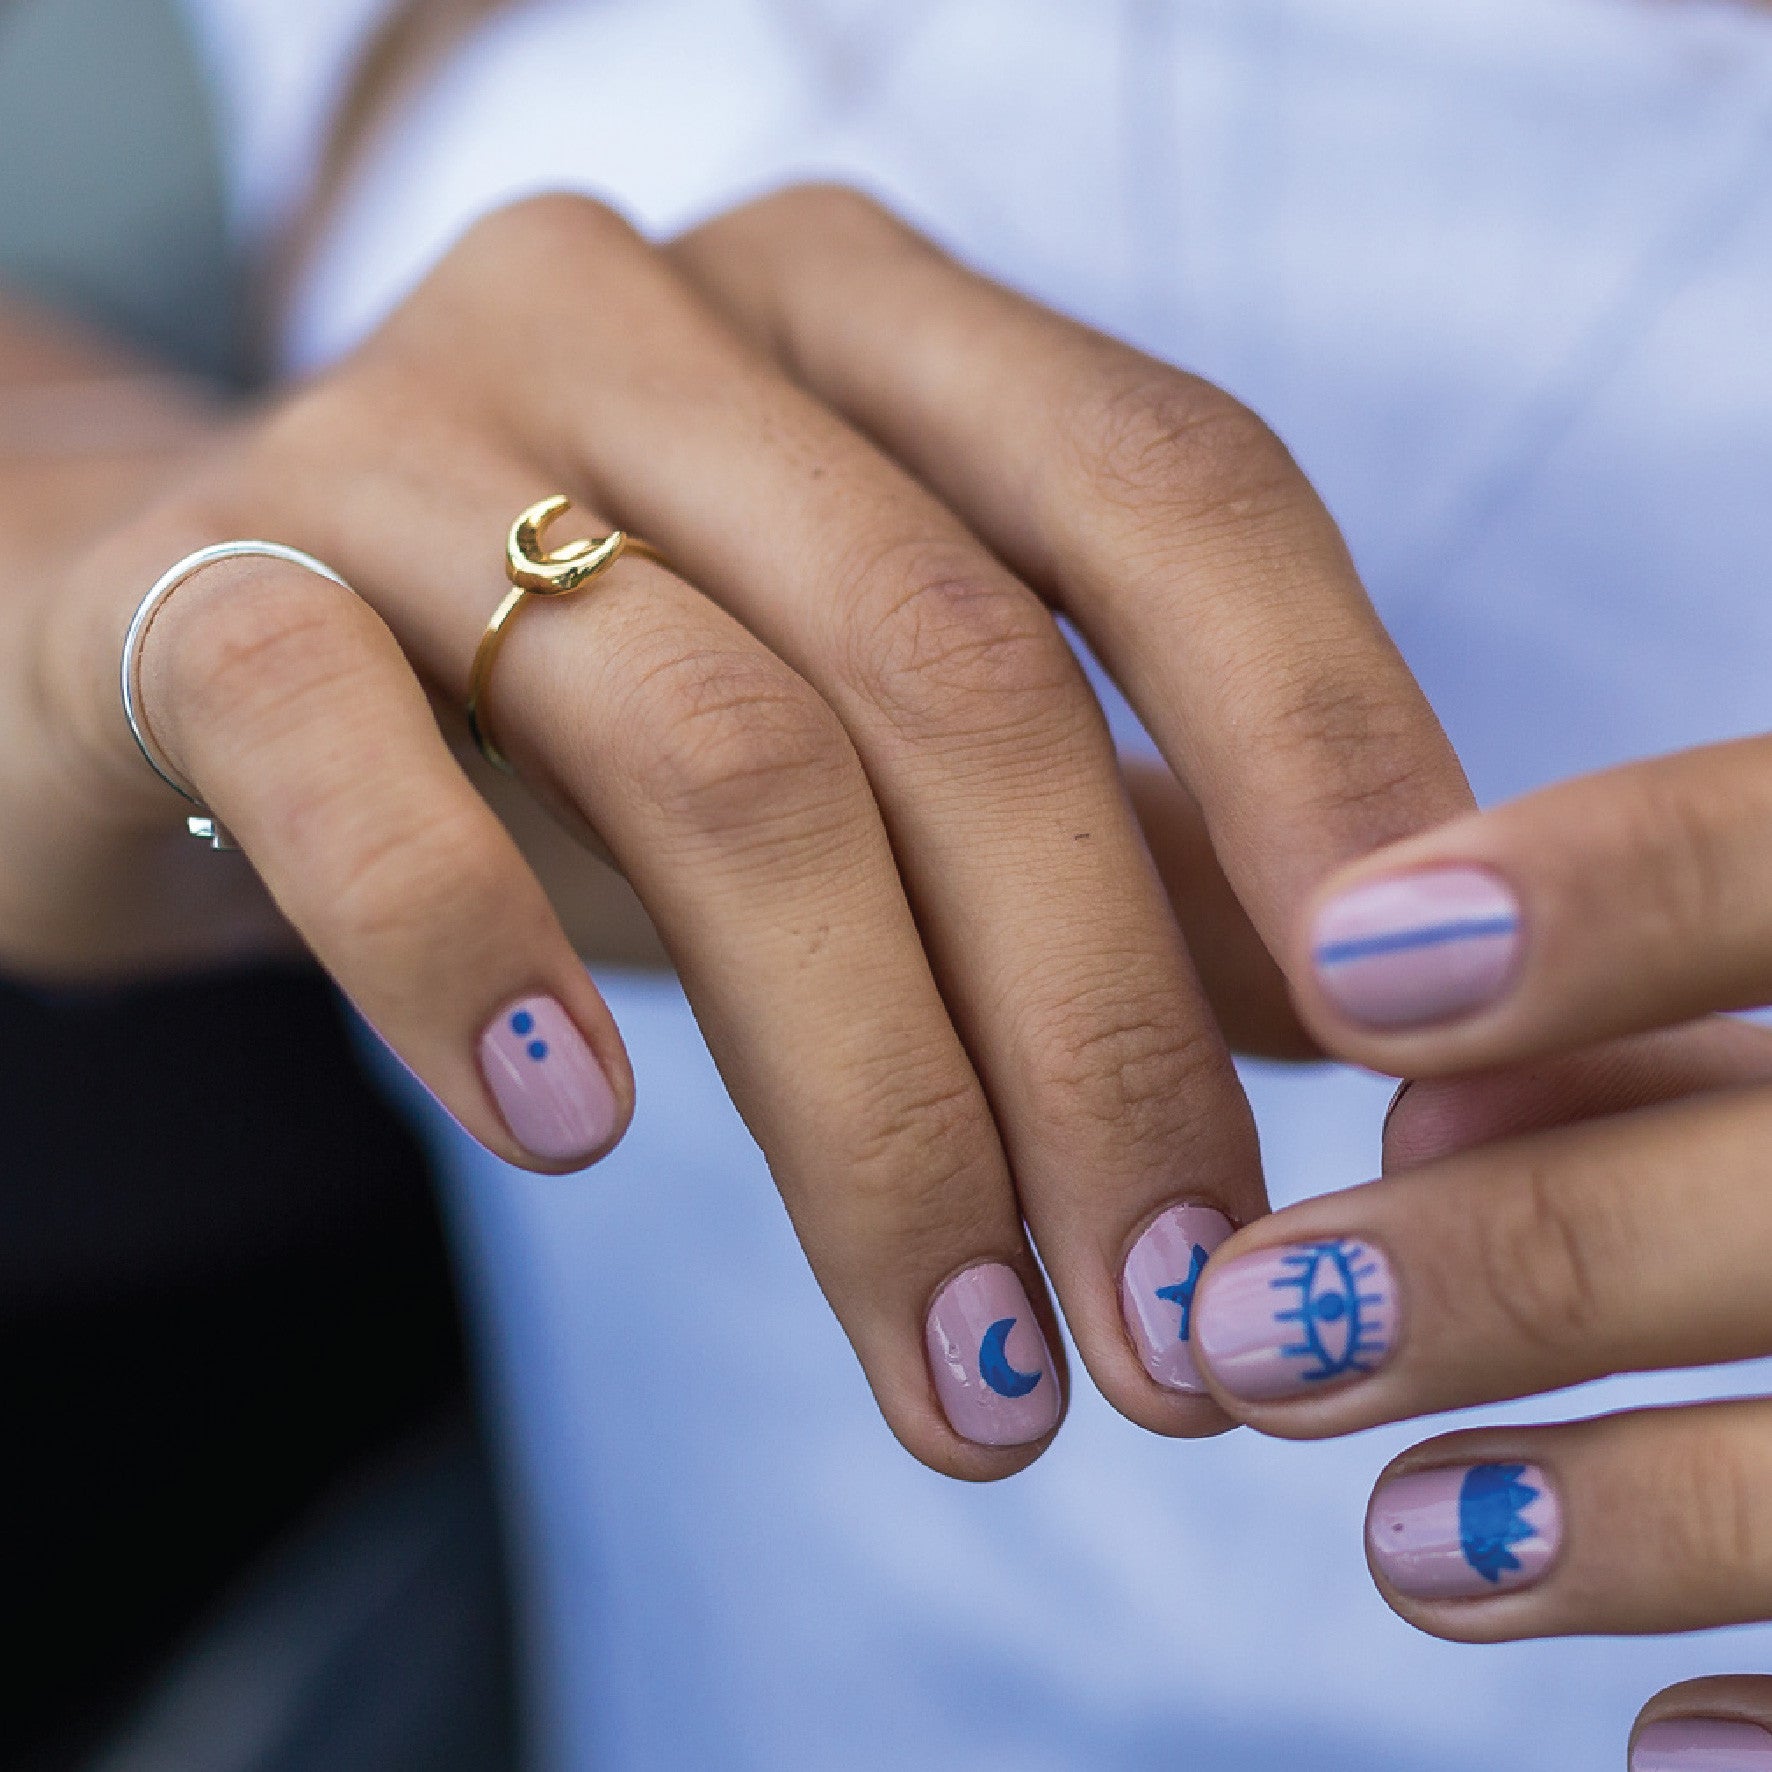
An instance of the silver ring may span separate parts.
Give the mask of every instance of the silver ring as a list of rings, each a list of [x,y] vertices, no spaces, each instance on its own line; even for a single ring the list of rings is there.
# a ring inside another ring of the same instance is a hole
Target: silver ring
[[[240,540],[203,547],[178,561],[155,582],[136,608],[125,635],[120,666],[120,684],[123,712],[137,747],[150,768],[164,782],[199,811],[185,821],[189,832],[219,850],[237,847],[191,785],[180,777],[152,739],[140,712],[140,652],[152,619],[172,592],[205,567],[231,558],[262,557],[301,567],[350,592],[353,588],[336,572],[308,554],[283,544],[258,540]]]

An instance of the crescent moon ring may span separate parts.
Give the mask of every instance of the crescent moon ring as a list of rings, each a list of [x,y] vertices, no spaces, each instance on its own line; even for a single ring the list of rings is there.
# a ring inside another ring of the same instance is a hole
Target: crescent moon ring
[[[478,644],[471,668],[466,712],[470,733],[478,750],[492,765],[509,774],[510,765],[491,738],[486,721],[486,695],[497,656],[512,619],[531,596],[560,597],[578,591],[613,566],[626,553],[668,565],[658,548],[618,528],[600,539],[578,539],[550,551],[545,548],[544,535],[549,525],[570,507],[570,498],[557,494],[528,507],[512,523],[506,542],[506,573],[512,587],[491,618]]]

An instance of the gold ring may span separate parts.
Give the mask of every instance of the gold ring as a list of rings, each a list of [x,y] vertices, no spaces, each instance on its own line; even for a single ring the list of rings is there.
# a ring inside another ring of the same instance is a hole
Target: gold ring
[[[652,545],[619,529],[598,540],[578,539],[552,551],[544,551],[543,534],[549,524],[571,506],[566,495],[554,495],[526,509],[512,524],[506,543],[506,571],[512,587],[494,613],[478,645],[471,668],[467,710],[468,729],[480,754],[492,765],[509,774],[510,766],[491,738],[485,719],[486,692],[503,637],[517,611],[532,597],[556,597],[577,592],[612,566],[625,554],[633,554],[666,565],[663,555]]]

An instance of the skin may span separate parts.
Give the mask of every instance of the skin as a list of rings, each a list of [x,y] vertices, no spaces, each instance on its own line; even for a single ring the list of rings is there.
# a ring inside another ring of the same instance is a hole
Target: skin
[[[1361,594],[1332,525],[1276,441],[1224,395],[978,280],[853,193],[783,193],[657,251],[596,205],[548,198],[483,223],[375,339],[331,375],[256,412],[214,415],[166,389],[167,434],[151,449],[9,464],[0,519],[0,669],[12,669],[1,802],[0,958],[47,982],[192,968],[303,941],[473,1136],[522,1163],[474,1065],[474,1039],[499,1003],[544,990],[569,1007],[629,1108],[634,1080],[579,954],[670,955],[894,1432],[924,1462],[961,1478],[1005,1476],[1043,1447],[981,1448],[954,1435],[932,1394],[920,1336],[930,1298],[962,1266],[1008,1261],[1052,1330],[1035,1244],[1095,1381],[1123,1413],[1158,1433],[1205,1434],[1236,1420],[1302,1438],[1619,1369],[1772,1350],[1757,1283],[1772,1225],[1754,1199],[1772,1040],[1693,1015],[1764,998],[1772,948],[1753,903],[1766,758],[1676,760],[1475,819],[1456,760]],[[1528,1457],[1555,1471],[1572,1523],[1569,1552],[1539,1587],[1462,1609],[1391,1600],[1421,1627],[1470,1640],[1553,1631],[1675,1628],[1771,1613],[1772,1560],[1741,1554],[1765,1493],[1766,1421],[1752,1403],[1430,1444],[1406,1462]],[[1248,1226],[1213,1262],[1302,1235],[1363,1234],[1389,1250],[1409,1296],[1447,1300],[1443,1322],[1419,1311],[1383,1376],[1332,1397],[1261,1408],[1163,1393],[1139,1366],[1118,1316],[1117,1269],[1138,1229],[1171,1201],[1209,1202]],[[1528,967],[1508,1002],[1459,1026],[1380,1035],[1346,1025],[1314,982],[1308,933],[1316,907],[1356,880],[1444,859],[1488,866],[1514,882],[1534,930]],[[1267,1219],[1251,1126],[1227,1057],[1231,1047],[1291,1057],[1326,1051],[1419,1081],[1390,1118],[1385,1181]],[[498,665],[493,718],[524,792],[465,765],[458,712],[475,641],[501,590],[497,542],[514,511],[559,487],[589,533],[619,522],[660,543],[675,570],[626,561],[589,595],[525,612]],[[154,626],[142,662],[148,724],[244,845],[220,859],[183,839],[180,806],[140,765],[115,706],[118,644],[142,587],[194,546],[267,533],[328,558],[363,595],[266,562],[220,566],[181,589]],[[1071,617],[1140,708],[1170,768],[1123,770],[1052,618]],[[0,381],[115,372],[86,346],[15,334]],[[1628,1505],[1653,1524],[1674,1494],[1687,1513],[1600,1555],[1580,1525]],[[1661,1174],[1693,1175],[1670,1241]],[[606,843],[624,881],[561,839],[560,829]]]
[[[498,1155],[525,1164],[479,1074],[475,1041],[501,1004],[543,992],[567,1006],[629,1112],[634,1079],[559,906],[597,957],[658,932],[894,1433],[923,1462],[965,1479],[1009,1475],[1043,1448],[978,1446],[955,1433],[934,1395],[922,1340],[930,1300],[963,1267],[1000,1260],[1019,1273],[1052,1340],[1061,1307],[1097,1384],[1133,1421],[1168,1435],[1219,1432],[1228,1420],[1210,1399],[1166,1392],[1146,1375],[1120,1319],[1118,1268],[1137,1231],[1171,1201],[1208,1202],[1243,1223],[1266,1210],[1254,1133],[1229,1048],[1309,1053],[1274,953],[1326,873],[1470,806],[1456,758],[1362,593],[1336,529],[1278,441],[1223,393],[988,284],[850,191],[782,192],[659,249],[589,200],[535,199],[482,222],[373,340],[326,377],[130,464],[127,499],[90,463],[21,472],[0,642],[6,715],[0,956],[14,973],[50,980],[193,968],[299,938],[463,1126]],[[556,489],[576,502],[551,542],[623,525],[659,544],[672,568],[626,559],[584,595],[526,608],[497,662],[489,714],[525,797],[502,818],[463,759],[461,709],[473,649],[503,589],[502,538],[515,512]],[[163,606],[141,653],[144,714],[161,747],[241,842],[243,857],[218,857],[184,838],[182,805],[144,769],[118,712],[115,673],[124,626],[147,584],[195,546],[259,534],[327,559],[361,596],[276,562],[236,561],[200,573]],[[1055,615],[1071,618],[1140,708],[1170,767],[1125,775]],[[540,834],[536,805],[613,855],[625,887]],[[104,511],[104,529],[70,538],[69,510]]]
[[[1303,1020],[1327,1051],[1411,1078],[1387,1124],[1384,1179],[1272,1215],[1223,1246],[1201,1283],[1197,1311],[1213,1311],[1214,1274],[1248,1252],[1317,1237],[1359,1236],[1386,1252],[1404,1305],[1393,1356],[1372,1376],[1305,1399],[1253,1405],[1233,1399],[1206,1364],[1226,1409],[1266,1433],[1308,1440],[1468,1405],[1544,1392],[1612,1373],[1728,1362],[1772,1353],[1771,1219],[1764,1164],[1772,1133],[1772,1031],[1715,1014],[1772,1000],[1772,840],[1767,836],[1772,742],[1757,739],[1697,749],[1562,784],[1372,855],[1324,882],[1296,927],[1290,950]],[[1445,1434],[1411,1450],[1386,1474],[1470,1463],[1534,1462],[1551,1475],[1562,1500],[1564,1548],[1542,1581],[1477,1600],[1418,1601],[1375,1576],[1392,1607],[1425,1631],[1466,1642],[1573,1633],[1685,1630],[1772,1618],[1772,1403],[1751,1399],[1625,1413],[1577,1423]],[[1477,867],[1514,889],[1525,930],[1523,959],[1495,1000],[1431,1026],[1383,1030],[1352,1024],[1310,968],[1310,932],[1318,911],[1352,886],[1449,865]],[[1707,1715],[1772,1724],[1772,1682],[1746,1677],[1677,1688],[1656,1698],[1638,1722]]]

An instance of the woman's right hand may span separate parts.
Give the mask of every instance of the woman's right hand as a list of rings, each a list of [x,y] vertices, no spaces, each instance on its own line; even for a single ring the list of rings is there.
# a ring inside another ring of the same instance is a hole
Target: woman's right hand
[[[523,781],[564,818],[600,833],[662,934],[736,1101],[770,1161],[807,1253],[895,1431],[917,1458],[960,1477],[995,1478],[1027,1464],[1059,1424],[1064,1378],[1031,1233],[1094,1379],[1120,1409],[1155,1432],[1201,1434],[1226,1424],[1192,1373],[1186,1339],[1199,1254],[1265,1209],[1256,1142],[1221,1026],[1268,1050],[1307,1051],[1268,953],[1329,871],[1467,807],[1464,779],[1431,713],[1369,607],[1331,520],[1273,436],[1227,396],[974,277],[854,194],[804,189],[748,206],[660,252],[591,201],[539,198],[485,220],[355,357],[236,432],[152,509],[8,596],[0,915],[7,964],[45,977],[233,952],[264,924],[256,881],[399,1055],[478,1140],[524,1167],[568,1170],[608,1149],[629,1115],[633,1086],[616,1031],[531,869],[452,751],[474,649],[502,591],[502,539],[516,512],[559,489],[587,534],[620,525],[659,544],[672,569],[630,557],[582,594],[526,607],[496,665],[488,718]],[[362,595],[265,559],[214,565],[169,598],[142,648],[144,715],[158,743],[238,838],[250,868],[184,844],[180,804],[142,766],[116,702],[122,632],[146,585],[191,548],[244,535],[283,541],[328,561]],[[1137,783],[1148,848],[1098,706],[1054,616],[1070,617],[1129,695],[1175,772]]]

